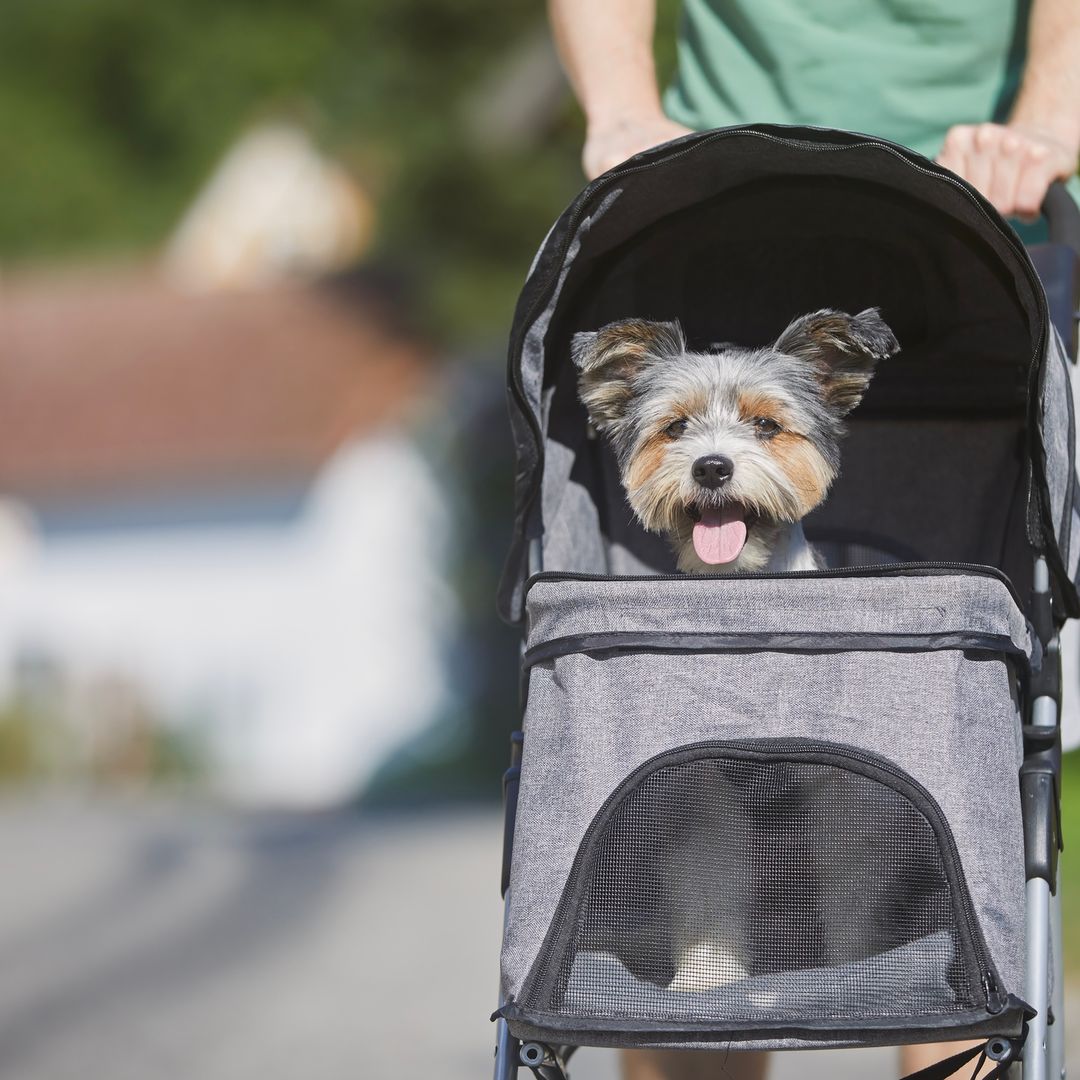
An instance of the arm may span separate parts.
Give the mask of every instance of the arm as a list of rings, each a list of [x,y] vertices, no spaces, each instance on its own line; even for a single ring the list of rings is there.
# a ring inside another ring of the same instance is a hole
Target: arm
[[[1004,214],[1030,219],[1036,217],[1049,184],[1056,179],[1065,179],[1076,171],[1080,147],[1080,5],[1074,0],[1033,0],[1029,26],[1029,50],[1022,84],[1008,124],[957,125],[950,130],[937,160],[972,183]]]
[[[586,116],[587,131],[582,163],[587,176],[591,179],[634,154],[684,134],[690,130],[667,119],[661,110],[652,47],[655,20],[655,0],[549,0],[549,14],[557,47],[572,86]]]

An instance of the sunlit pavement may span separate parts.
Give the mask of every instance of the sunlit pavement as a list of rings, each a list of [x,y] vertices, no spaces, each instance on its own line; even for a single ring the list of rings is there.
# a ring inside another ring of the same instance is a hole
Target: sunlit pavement
[[[389,1080],[393,1079],[487,1080],[492,1066],[493,1026],[487,1021],[494,1004],[501,905],[497,893],[500,823],[490,811],[446,811],[387,816],[240,815],[174,803],[41,798],[0,801],[0,1079],[5,1080],[158,1080]],[[778,1055],[773,1080],[840,1080],[898,1076],[894,1053],[878,1050]],[[571,1063],[574,1080],[615,1080],[615,1060],[611,1052],[585,1049]]]

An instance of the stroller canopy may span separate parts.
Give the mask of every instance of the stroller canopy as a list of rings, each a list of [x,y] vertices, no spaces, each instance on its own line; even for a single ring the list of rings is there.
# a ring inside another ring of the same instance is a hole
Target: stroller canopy
[[[878,306],[901,342],[902,352],[882,364],[862,405],[852,415],[839,479],[827,501],[806,521],[809,538],[852,562],[949,561],[996,565],[1025,596],[1034,551],[1047,555],[1058,603],[1070,614],[1080,613],[1077,591],[1080,521],[1074,506],[1074,440],[1067,358],[1048,318],[1042,288],[1019,238],[971,187],[919,155],[879,139],[836,131],[759,125],[695,134],[640,155],[590,184],[561,216],[541,247],[518,303],[509,353],[510,408],[518,459],[514,537],[500,593],[500,611],[509,621],[520,621],[530,544],[541,544],[544,569],[601,574],[664,573],[674,568],[664,542],[646,534],[631,518],[608,447],[590,436],[568,349],[573,335],[624,317],[681,320],[692,348],[723,342],[763,346],[794,318],[825,306],[850,311]]]

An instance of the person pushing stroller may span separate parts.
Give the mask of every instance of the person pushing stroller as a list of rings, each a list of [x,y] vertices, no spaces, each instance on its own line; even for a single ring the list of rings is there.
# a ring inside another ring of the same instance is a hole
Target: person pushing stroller
[[[590,180],[643,150],[700,129],[755,122],[839,127],[885,137],[929,156],[973,184],[1001,214],[1032,223],[1052,182],[1063,179],[1080,202],[1076,171],[1080,145],[1080,8],[1071,0],[996,1],[964,0],[942,4],[931,14],[926,4],[873,2],[850,5],[818,0],[684,0],[675,80],[662,96],[658,87],[652,50],[656,0],[548,0],[557,46],[588,123],[582,165]],[[718,1075],[749,1078],[764,1075],[766,1056],[754,1053],[728,1055],[722,1069],[715,1056],[674,1051],[626,1051],[623,1072],[633,1080],[667,1080]],[[902,1048],[904,1072],[924,1067],[952,1050],[949,1046],[926,1044]]]

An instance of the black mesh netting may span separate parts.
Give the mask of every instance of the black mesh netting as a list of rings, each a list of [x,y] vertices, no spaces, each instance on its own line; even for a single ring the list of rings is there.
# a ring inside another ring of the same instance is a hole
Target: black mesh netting
[[[691,1021],[908,1016],[971,1008],[979,976],[964,959],[956,905],[933,827],[907,797],[877,779],[822,762],[719,759],[713,757],[659,768],[624,797],[594,838],[582,863],[574,910],[564,911],[563,931],[528,994],[534,1008],[576,1016]]]

